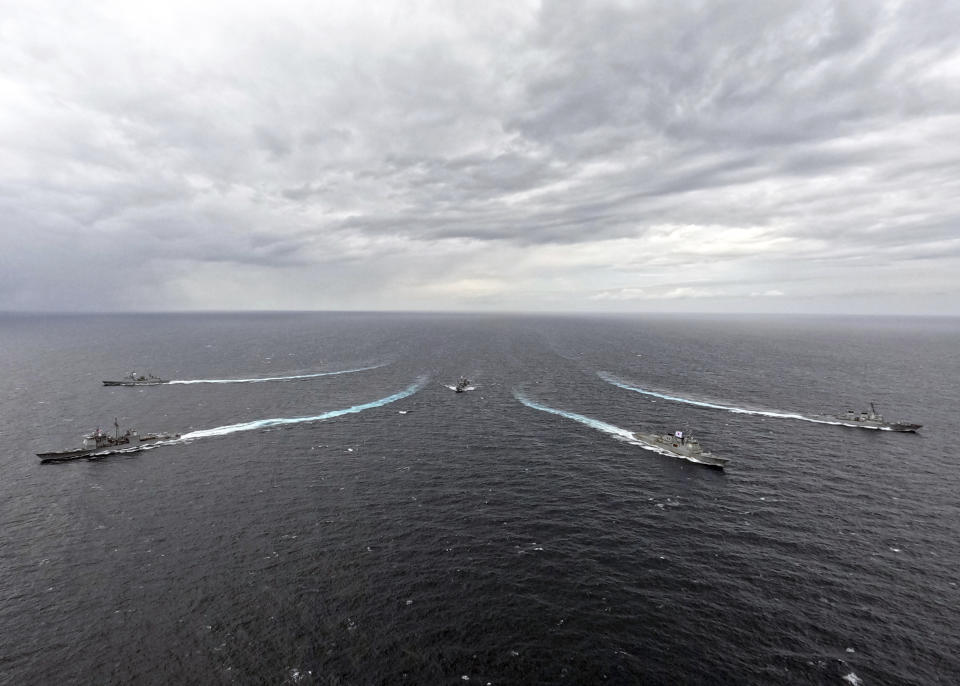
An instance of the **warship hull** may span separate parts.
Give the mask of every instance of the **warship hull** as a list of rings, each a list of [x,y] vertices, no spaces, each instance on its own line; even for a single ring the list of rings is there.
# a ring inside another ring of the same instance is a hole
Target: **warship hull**
[[[149,386],[165,384],[169,383],[169,380],[158,380],[136,381],[112,380],[103,380],[102,382],[104,386]]]
[[[923,425],[905,422],[888,421],[876,411],[874,404],[870,402],[870,410],[857,413],[849,409],[845,414],[823,415],[819,417],[830,422],[835,422],[847,427],[886,431],[915,433]]]
[[[814,418],[822,421],[847,427],[873,430],[912,433],[916,433],[923,426],[920,424],[901,422],[890,422],[880,419],[874,419],[863,417],[859,417],[854,414],[848,414],[846,415],[814,415]]]
[[[923,426],[918,424],[898,423],[889,425],[889,430],[899,432],[907,432],[914,433]]]
[[[840,417],[824,417],[828,420],[837,422],[844,426],[855,428],[899,432],[916,433],[918,429],[922,428],[921,424],[899,423],[894,423],[863,421],[853,421]]]
[[[716,456],[709,452],[703,451],[697,443],[689,441],[685,443],[673,436],[648,434],[634,432],[632,437],[662,453],[716,469],[723,469],[730,459]]]
[[[151,434],[138,439],[128,440],[113,440],[109,443],[97,447],[39,453],[37,455],[42,463],[61,462],[87,458],[88,459],[96,458],[118,453],[136,452],[147,446],[161,441],[179,438],[179,435],[163,434]]]
[[[66,461],[88,457],[99,450],[105,450],[106,448],[97,449],[97,448],[91,449],[83,449],[73,450],[55,451],[37,454],[42,463],[53,462]]]

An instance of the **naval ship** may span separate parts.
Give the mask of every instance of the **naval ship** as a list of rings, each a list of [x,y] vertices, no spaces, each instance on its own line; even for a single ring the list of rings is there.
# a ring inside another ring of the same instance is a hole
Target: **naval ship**
[[[102,380],[103,386],[147,386],[165,384],[170,381],[162,379],[151,374],[143,375],[139,375],[134,372],[132,372],[120,380]]]
[[[711,453],[704,450],[696,438],[684,436],[682,431],[677,431],[674,435],[666,434],[649,434],[638,432],[632,434],[635,439],[647,445],[689,461],[721,469],[728,463],[730,459],[715,456]]]
[[[885,430],[899,432],[916,432],[923,425],[903,422],[888,422],[876,410],[873,403],[870,403],[870,410],[857,413],[850,409],[844,414],[826,416],[825,418],[832,421],[837,421],[846,426],[878,430]]]
[[[461,393],[469,389],[470,381],[465,377],[461,377],[454,388],[454,392]]]
[[[119,452],[135,452],[147,445],[166,440],[178,439],[180,434],[148,434],[140,435],[136,430],[127,430],[124,434],[120,434],[118,422],[114,419],[115,432],[113,437],[99,429],[84,437],[80,448],[38,453],[37,455],[43,463],[65,461],[77,459],[103,456]]]

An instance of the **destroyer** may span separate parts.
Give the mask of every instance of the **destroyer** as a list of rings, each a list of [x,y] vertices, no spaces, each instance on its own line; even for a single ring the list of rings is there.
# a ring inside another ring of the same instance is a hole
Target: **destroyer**
[[[842,425],[869,429],[902,432],[916,432],[923,425],[903,422],[887,422],[881,414],[877,413],[873,403],[870,403],[870,410],[857,413],[850,409],[844,414],[827,416],[826,420],[839,421]]]
[[[133,371],[121,380],[102,380],[103,386],[147,386],[165,384],[170,381],[162,379],[151,374],[143,375],[139,375]]]
[[[179,434],[148,434],[140,435],[137,431],[128,429],[125,433],[121,434],[117,420],[114,421],[115,431],[113,437],[99,429],[84,437],[81,448],[38,453],[41,462],[53,462],[104,456],[119,452],[134,452],[141,449],[147,445],[156,443],[161,441],[179,438]]]
[[[722,469],[729,460],[725,458],[715,456],[711,453],[703,450],[698,440],[692,437],[685,437],[682,431],[677,431],[674,435],[664,434],[647,434],[639,432],[634,432],[633,437],[642,443],[683,459],[708,466]]]

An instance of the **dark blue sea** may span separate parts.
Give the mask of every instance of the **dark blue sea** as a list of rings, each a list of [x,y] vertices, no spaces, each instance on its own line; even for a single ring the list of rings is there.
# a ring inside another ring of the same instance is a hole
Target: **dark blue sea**
[[[960,383],[960,320],[947,318],[617,317],[317,313],[64,316],[1,315],[0,323],[0,682],[6,684],[864,684],[960,684]],[[143,452],[41,465],[36,452],[72,447],[97,426],[112,432],[114,419],[124,428],[181,433],[185,438]],[[624,438],[633,431],[694,433],[708,450],[731,461],[723,471],[648,451]],[[871,400],[885,416],[924,424],[918,434],[873,431],[781,417],[866,409]],[[138,389],[100,385],[133,370],[185,382]],[[476,389],[457,395],[448,388],[462,373]]]

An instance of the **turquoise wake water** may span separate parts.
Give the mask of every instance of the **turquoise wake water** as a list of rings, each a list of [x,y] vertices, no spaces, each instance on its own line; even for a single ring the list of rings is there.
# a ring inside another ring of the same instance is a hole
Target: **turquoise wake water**
[[[520,402],[530,408],[571,419],[578,422],[632,443],[639,444],[633,437],[633,432],[596,419],[575,413],[546,406],[531,400],[518,390],[514,390],[513,395]]]

